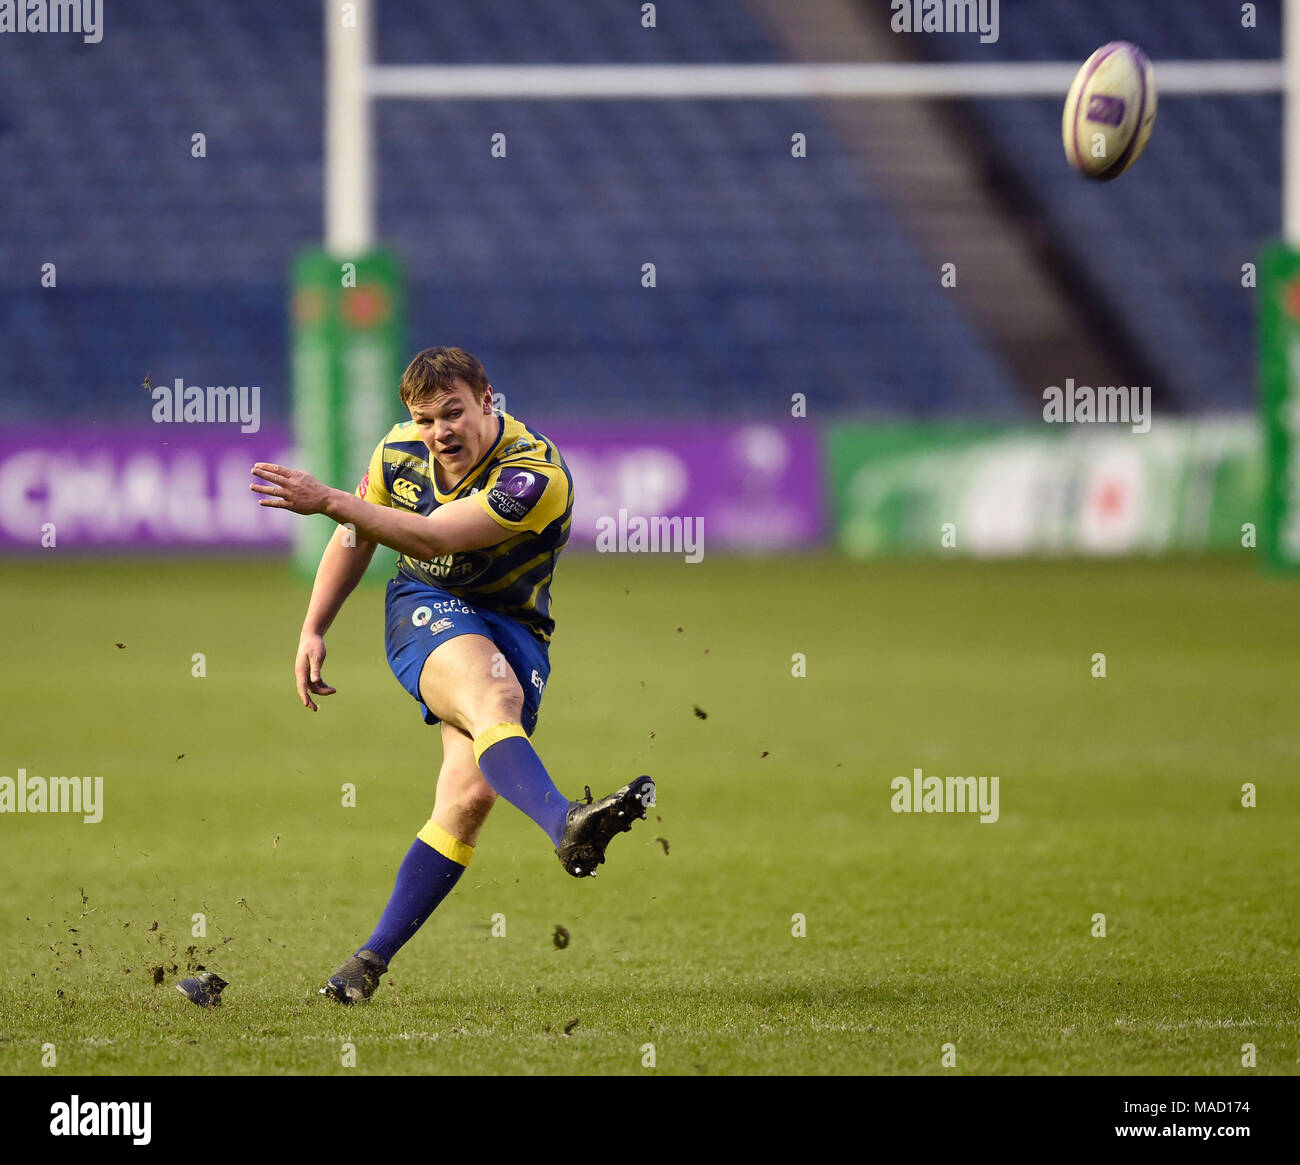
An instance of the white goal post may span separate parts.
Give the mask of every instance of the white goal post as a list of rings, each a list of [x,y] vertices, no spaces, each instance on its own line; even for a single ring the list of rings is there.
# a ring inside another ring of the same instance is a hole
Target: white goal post
[[[326,41],[325,248],[342,256],[367,251],[374,243],[373,160],[371,150],[371,104],[378,99],[471,100],[507,99],[536,100],[807,99],[1064,97],[1081,62],[863,64],[402,66],[374,64],[371,51],[374,0],[325,0]],[[1284,61],[1163,61],[1155,63],[1159,96],[1284,93],[1283,226],[1288,243],[1300,248],[1300,19],[1292,13],[1300,0],[1285,0]]]

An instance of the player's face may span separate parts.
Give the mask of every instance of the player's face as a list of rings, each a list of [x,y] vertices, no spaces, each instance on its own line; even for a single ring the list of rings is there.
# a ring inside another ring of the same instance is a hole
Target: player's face
[[[456,481],[478,462],[497,436],[496,418],[492,411],[492,394],[489,386],[481,403],[476,401],[470,387],[458,378],[453,381],[454,391],[431,400],[418,401],[409,406],[410,416],[417,426],[422,440],[451,481]]]

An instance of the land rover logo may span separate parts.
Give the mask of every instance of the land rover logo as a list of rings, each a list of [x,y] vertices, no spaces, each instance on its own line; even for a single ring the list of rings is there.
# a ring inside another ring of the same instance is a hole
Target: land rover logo
[[[468,551],[440,557],[422,563],[430,575],[443,582],[455,585],[463,585],[477,578],[487,570],[491,563],[491,556],[481,551]]]

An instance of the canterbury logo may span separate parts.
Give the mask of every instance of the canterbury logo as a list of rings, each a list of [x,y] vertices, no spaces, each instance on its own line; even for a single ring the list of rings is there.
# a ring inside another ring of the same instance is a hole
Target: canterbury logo
[[[401,500],[413,505],[419,501],[420,488],[411,481],[404,479],[397,479],[394,483],[392,492]]]

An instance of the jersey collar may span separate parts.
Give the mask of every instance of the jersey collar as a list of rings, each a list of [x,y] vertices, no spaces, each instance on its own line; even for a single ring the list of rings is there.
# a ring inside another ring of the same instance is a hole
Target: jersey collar
[[[502,415],[498,420],[498,431],[496,439],[479,460],[462,477],[450,490],[444,492],[438,487],[437,468],[435,464],[430,464],[430,473],[436,500],[442,504],[454,499],[462,487],[478,473],[495,452],[500,445],[504,434],[505,419]],[[431,452],[430,457],[431,463],[435,460]]]

